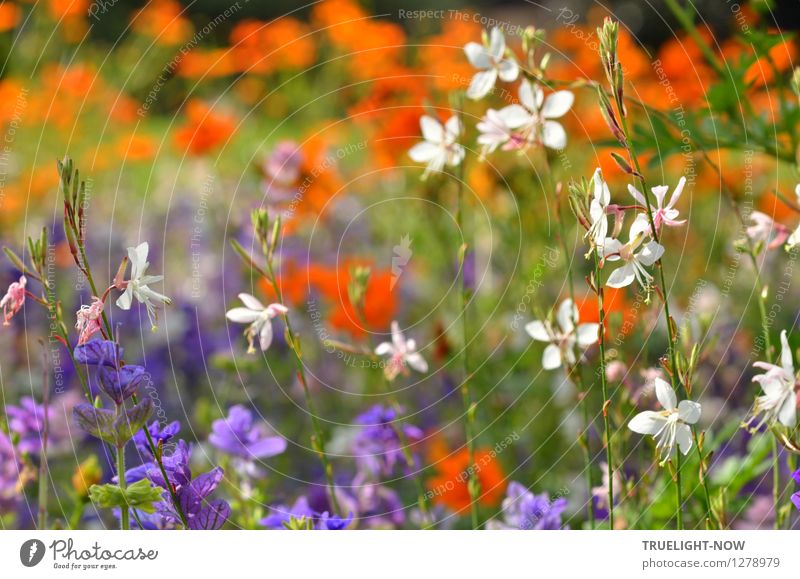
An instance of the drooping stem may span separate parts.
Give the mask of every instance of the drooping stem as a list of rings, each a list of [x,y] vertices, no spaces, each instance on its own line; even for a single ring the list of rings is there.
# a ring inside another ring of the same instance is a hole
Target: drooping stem
[[[611,402],[608,396],[606,377],[605,350],[605,320],[604,295],[601,274],[600,261],[597,248],[594,250],[594,282],[598,301],[599,329],[598,333],[599,349],[599,371],[603,404],[602,408],[607,468],[609,505],[609,529],[614,530],[614,489],[612,435],[609,421],[608,410]]]

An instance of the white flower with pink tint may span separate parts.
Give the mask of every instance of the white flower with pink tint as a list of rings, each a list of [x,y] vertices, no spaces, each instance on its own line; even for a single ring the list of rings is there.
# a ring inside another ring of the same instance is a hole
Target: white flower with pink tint
[[[675,392],[667,382],[660,378],[656,378],[655,383],[656,396],[663,409],[662,411],[645,411],[638,414],[629,422],[628,428],[636,433],[653,436],[657,440],[656,449],[662,465],[673,455],[676,444],[684,456],[689,453],[693,445],[692,438],[691,426],[699,420],[701,413],[701,404],[691,401],[685,400],[678,403]]]
[[[117,306],[124,310],[130,310],[134,298],[146,307],[152,328],[156,330],[157,316],[156,309],[158,304],[171,305],[170,298],[151,289],[149,285],[163,280],[163,276],[146,275],[146,271],[149,266],[148,257],[149,245],[146,241],[137,246],[128,248],[128,257],[131,264],[131,279],[120,284],[124,288],[124,292],[116,301]]]
[[[471,99],[478,100],[487,95],[493,88],[498,77],[505,82],[512,82],[516,80],[519,74],[519,67],[514,59],[505,57],[506,49],[505,38],[500,28],[494,27],[482,45],[471,41],[465,45],[464,51],[470,63],[481,71],[475,74],[467,90],[467,96]]]
[[[652,207],[653,215],[653,221],[657,232],[660,231],[662,225],[673,227],[679,226],[684,224],[687,220],[678,220],[679,212],[674,206],[680,198],[686,183],[685,177],[681,177],[678,183],[666,206],[664,203],[669,187],[665,185],[652,187],[651,190],[656,200],[656,206]],[[647,207],[647,201],[642,193],[638,191],[634,186],[628,185],[629,192],[642,207]]]
[[[437,119],[424,114],[419,120],[424,141],[413,146],[408,153],[414,161],[428,163],[423,176],[423,180],[432,172],[440,172],[445,165],[453,167],[458,166],[464,158],[465,152],[463,146],[458,143],[458,138],[461,133],[461,124],[457,116],[451,116],[443,126]]]
[[[796,389],[797,380],[790,347],[788,343],[787,334],[785,330],[781,332],[781,361],[780,365],[763,362],[755,362],[752,366],[765,370],[765,374],[756,375],[753,380],[761,385],[764,395],[757,397],[750,417],[743,425],[754,433],[766,424],[770,426],[776,422],[782,424],[788,428],[792,428],[796,425],[798,400]],[[760,415],[760,420],[756,421]]]
[[[258,338],[261,351],[266,351],[272,343],[273,335],[271,320],[280,314],[285,316],[288,312],[288,308],[278,302],[265,306],[255,297],[246,293],[240,293],[238,297],[243,303],[245,307],[239,307],[229,310],[226,314],[227,319],[235,323],[250,324],[244,333],[248,341],[248,353],[255,353],[254,341]]]
[[[799,224],[793,233],[788,237],[785,247],[787,251],[791,250],[796,246],[800,244],[800,226]],[[800,205],[800,184],[798,184],[795,189],[796,200],[798,205]]]
[[[392,342],[381,342],[375,349],[376,356],[389,356],[384,372],[388,380],[393,380],[400,374],[408,374],[407,367],[410,367],[419,372],[424,373],[428,371],[428,364],[416,350],[416,342],[412,339],[406,339],[400,330],[399,325],[395,320],[391,324],[391,332]]]
[[[100,299],[93,296],[91,305],[82,305],[76,314],[76,323],[75,327],[79,334],[78,345],[85,344],[95,334],[101,331],[101,323],[104,306],[104,302]]]
[[[600,325],[596,323],[576,324],[579,317],[578,309],[571,299],[566,299],[561,304],[556,315],[556,323],[554,324],[549,320],[528,322],[525,327],[526,332],[535,340],[550,343],[543,352],[542,364],[544,369],[549,370],[558,368],[565,363],[569,368],[577,363],[575,352],[576,345],[584,349],[598,342]]]
[[[767,215],[759,211],[752,211],[747,219],[750,224],[746,229],[746,236],[755,244],[763,243],[768,250],[774,249],[782,245],[786,242],[790,235],[789,229],[782,224],[775,221]]]
[[[9,287],[5,295],[0,302],[0,306],[3,310],[4,321],[3,325],[9,325],[12,318],[22,307],[25,303],[27,279],[23,274],[17,282],[13,282]]]
[[[623,261],[622,265],[614,270],[606,281],[606,285],[613,288],[619,288],[629,286],[635,279],[643,289],[648,290],[652,281],[652,275],[644,268],[651,266],[661,258],[665,251],[663,246],[653,240],[644,243],[649,237],[651,230],[650,225],[646,217],[641,214],[634,220],[629,233],[629,241],[625,244],[616,239],[607,238],[602,249],[604,260],[608,262]]]
[[[560,150],[566,147],[567,135],[562,125],[555,120],[565,115],[570,109],[574,101],[574,96],[571,92],[564,90],[554,92],[545,97],[543,90],[539,84],[531,84],[527,79],[523,79],[520,84],[518,95],[521,104],[515,104],[505,107],[499,111],[508,127],[512,129],[519,129],[513,135],[507,148],[521,149],[527,146],[539,143],[550,149]]]

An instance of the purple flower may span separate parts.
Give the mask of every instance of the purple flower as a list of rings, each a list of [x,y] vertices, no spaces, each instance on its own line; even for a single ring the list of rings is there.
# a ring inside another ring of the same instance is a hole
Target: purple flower
[[[304,496],[300,496],[291,507],[286,505],[277,505],[269,507],[270,513],[267,517],[261,519],[260,524],[268,529],[275,530],[281,530],[285,528],[283,523],[289,522],[292,517],[299,519],[303,517],[310,519],[314,518],[315,514],[309,505],[308,499]]]
[[[345,530],[351,523],[353,519],[353,512],[349,513],[348,517],[342,518],[336,515],[331,515],[327,511],[323,512],[317,525],[317,530]]]
[[[405,510],[398,494],[392,489],[378,483],[370,482],[364,473],[358,473],[348,489],[336,488],[337,499],[343,512],[354,512],[359,528],[370,529],[393,529],[401,527],[405,521]]]
[[[107,340],[94,340],[75,347],[74,352],[75,361],[80,364],[95,366],[107,366],[113,368],[117,368],[123,356],[123,349],[120,345],[113,341]]]
[[[180,422],[174,421],[168,424],[161,429],[158,421],[152,421],[147,428],[151,436],[154,445],[158,448],[159,444],[165,444],[174,437],[180,430]],[[153,458],[151,451],[144,429],[142,429],[134,435],[133,440],[138,450],[143,454],[152,460]]]
[[[264,168],[267,175],[277,185],[288,186],[297,181],[303,160],[303,156],[297,143],[293,141],[282,141],[276,145],[265,164]],[[268,187],[273,183],[267,183]]]
[[[800,491],[794,493],[791,497],[792,502],[799,511],[800,509]],[[796,482],[800,485],[800,470],[798,470],[793,473],[793,477]]]
[[[9,432],[19,435],[17,446],[20,452],[36,453],[40,452],[44,425],[44,406],[36,403],[32,397],[22,397],[19,406],[9,405],[6,408]],[[49,407],[47,415],[50,423],[56,418],[53,409]]]
[[[542,530],[558,530],[562,528],[561,516],[567,505],[566,499],[562,497],[552,500],[546,493],[535,495],[520,483],[513,481],[508,486],[507,494],[502,504],[503,521],[492,520],[487,523],[488,528],[493,529]]]
[[[285,451],[287,445],[286,440],[280,437],[268,436],[263,424],[253,425],[253,413],[239,404],[231,407],[227,418],[215,420],[212,425],[212,432],[209,437],[209,442],[218,449],[224,452],[247,460],[260,459],[278,455]]]
[[[135,365],[126,365],[118,369],[106,366],[99,367],[97,375],[100,388],[104,392],[118,405],[120,405],[134,394],[145,377],[146,373],[145,369],[141,366]]]
[[[215,530],[221,528],[229,517],[231,510],[227,502],[220,499],[209,501],[209,497],[219,484],[224,474],[223,468],[217,467],[193,478],[189,464],[191,459],[191,448],[184,440],[179,440],[173,453],[162,458],[162,462],[167,475],[166,482],[159,467],[154,463],[148,463],[127,474],[137,476],[144,474],[155,484],[165,489],[162,502],[157,504],[157,511],[165,520],[161,525],[170,523],[181,524],[180,514],[172,501],[171,493],[167,492],[168,484],[174,489],[176,498],[187,521],[188,528],[194,530]]]
[[[8,436],[0,429],[0,512],[4,512],[13,508],[20,495],[20,490],[19,480],[22,470],[22,466],[19,461],[17,452]]]
[[[404,464],[403,443],[407,444],[419,441],[422,437],[422,432],[419,428],[409,425],[402,425],[402,431],[405,441],[399,435],[400,424],[396,422],[397,414],[394,409],[384,407],[380,405],[376,405],[356,418],[354,423],[363,425],[354,441],[352,450],[360,470],[376,476],[381,475],[390,476],[398,463]]]

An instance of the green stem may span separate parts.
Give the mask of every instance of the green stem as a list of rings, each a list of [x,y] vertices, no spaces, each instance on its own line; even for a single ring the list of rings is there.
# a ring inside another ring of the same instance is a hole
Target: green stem
[[[124,445],[117,448],[117,466],[119,486],[123,492],[127,489],[126,479],[126,475],[124,451]],[[129,513],[129,509],[127,505],[120,508],[121,518],[121,530],[130,530]]]
[[[600,326],[599,335],[599,370],[603,402],[602,411],[603,417],[607,467],[609,504],[609,528],[614,531],[614,496],[613,485],[614,481],[613,470],[612,434],[609,421],[608,410],[610,403],[607,390],[605,358],[605,315],[603,293],[599,257],[595,248],[594,254],[594,283],[597,291],[599,322]]]

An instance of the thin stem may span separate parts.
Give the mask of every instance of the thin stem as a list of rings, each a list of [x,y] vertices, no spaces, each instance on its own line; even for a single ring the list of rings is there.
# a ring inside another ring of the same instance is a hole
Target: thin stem
[[[49,379],[47,350],[43,345],[43,375],[42,390],[43,418],[39,476],[38,501],[39,505],[38,518],[38,526],[39,530],[45,530],[47,526],[48,496],[49,484],[49,473],[47,453],[48,449],[49,427]]]
[[[327,493],[332,507],[337,513],[342,514],[336,494],[335,489],[333,470],[325,449],[325,436],[318,418],[306,377],[304,364],[299,349],[299,341],[294,332],[289,316],[284,314],[283,318],[286,328],[290,349],[296,362],[297,375],[301,383],[307,408],[310,415],[314,434],[312,438],[312,447],[318,455],[322,463],[328,489]],[[264,240],[262,248],[266,261],[266,277],[271,285],[279,303],[284,303],[281,289],[275,276],[270,253]]]
[[[479,518],[478,501],[480,494],[480,484],[476,476],[475,443],[475,408],[470,388],[471,372],[469,353],[469,345],[470,341],[468,319],[468,308],[472,295],[472,288],[468,287],[466,276],[466,269],[469,259],[474,258],[470,254],[472,247],[471,231],[469,231],[465,222],[465,215],[467,208],[467,204],[464,198],[463,185],[465,174],[465,160],[458,166],[457,183],[457,211],[456,218],[458,230],[462,232],[464,242],[459,252],[459,278],[461,290],[461,299],[460,314],[462,318],[462,352],[461,356],[463,379],[460,390],[465,416],[465,422],[464,427],[469,463],[467,470],[468,480],[468,490],[470,498],[470,512],[472,528],[476,530],[479,526]]]
[[[612,531],[614,527],[613,455],[611,438],[612,434],[609,422],[608,411],[610,404],[607,389],[605,359],[605,319],[604,300],[599,257],[595,247],[594,256],[594,282],[597,293],[599,321],[600,328],[598,332],[600,354],[599,359],[599,370],[603,403],[602,410],[604,426],[608,483],[609,507],[609,526]]]
[[[127,487],[126,478],[125,458],[124,453],[124,445],[117,448],[117,461],[118,483],[124,494]],[[121,518],[121,530],[130,530],[129,513],[129,507],[126,505],[120,508]],[[169,480],[165,483],[169,485]]]

